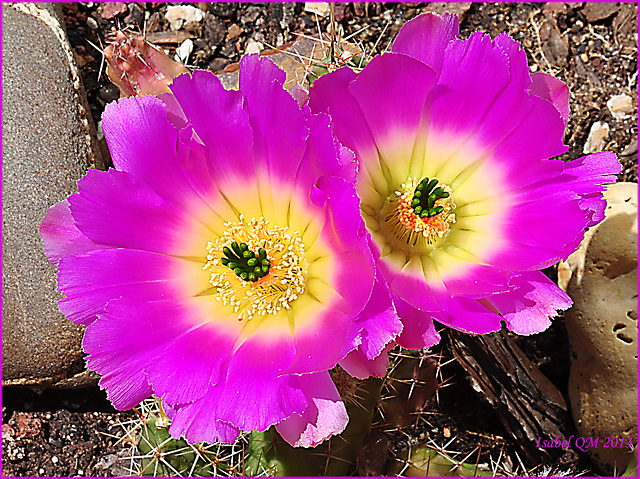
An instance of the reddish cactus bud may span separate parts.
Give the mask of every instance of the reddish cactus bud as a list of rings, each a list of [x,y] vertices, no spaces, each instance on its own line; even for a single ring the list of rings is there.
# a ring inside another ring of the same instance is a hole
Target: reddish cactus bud
[[[104,50],[104,56],[108,65],[106,71],[109,78],[120,90],[122,96],[140,96],[148,94],[155,95],[169,92],[169,86],[175,77],[189,71],[185,66],[171,59],[159,48],[149,43],[141,36],[135,36],[131,38],[122,32],[118,32],[115,41]]]

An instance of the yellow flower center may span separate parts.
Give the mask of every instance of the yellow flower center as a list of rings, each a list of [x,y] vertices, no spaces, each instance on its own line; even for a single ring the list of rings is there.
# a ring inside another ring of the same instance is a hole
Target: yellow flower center
[[[416,251],[423,252],[428,252],[442,243],[451,225],[456,222],[456,217],[453,211],[456,207],[451,196],[453,190],[447,185],[441,184],[434,178],[430,182],[426,179],[420,180],[409,177],[400,190],[387,199],[381,214],[381,228],[388,240],[392,241],[393,245],[408,252]]]
[[[307,272],[307,263],[304,256],[305,247],[297,231],[289,234],[288,227],[269,226],[269,222],[262,217],[246,221],[241,214],[239,222],[225,222],[226,229],[220,238],[206,245],[207,261],[202,270],[211,270],[210,284],[217,290],[216,299],[226,305],[230,305],[237,314],[239,320],[248,320],[257,315],[277,315],[281,309],[290,309],[290,304],[305,292],[305,276]],[[249,266],[264,269],[253,276],[249,270]]]

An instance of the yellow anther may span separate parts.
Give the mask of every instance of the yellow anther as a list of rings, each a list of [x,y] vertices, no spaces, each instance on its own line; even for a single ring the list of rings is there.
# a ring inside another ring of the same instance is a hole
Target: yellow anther
[[[218,240],[206,243],[207,261],[202,270],[211,270],[210,282],[217,290],[216,300],[232,307],[234,312],[238,313],[238,320],[249,320],[257,314],[261,316],[276,315],[282,308],[290,310],[290,303],[305,291],[305,277],[307,270],[307,264],[304,257],[304,245],[297,232],[288,233],[288,227],[269,226],[269,222],[262,217],[246,221],[241,214],[239,222],[229,222],[225,224],[226,230]],[[221,263],[224,247],[228,247],[234,242],[246,243],[250,250],[255,251],[263,247],[271,264],[270,273],[254,282],[243,280]]]

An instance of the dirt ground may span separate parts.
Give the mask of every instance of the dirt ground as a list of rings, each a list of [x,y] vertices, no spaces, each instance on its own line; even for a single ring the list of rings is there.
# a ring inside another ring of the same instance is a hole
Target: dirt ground
[[[636,7],[632,4],[537,3],[499,4],[355,3],[335,5],[336,19],[340,29],[368,54],[386,51],[403,23],[424,11],[453,11],[460,17],[462,38],[479,29],[494,36],[506,30],[525,47],[532,70],[554,74],[571,86],[571,117],[564,140],[571,149],[561,158],[566,160],[580,157],[594,122],[606,123],[610,129],[602,148],[616,152],[624,165],[619,181],[637,181],[637,88]],[[147,38],[174,54],[177,47],[188,37],[195,44],[187,65],[219,72],[239,59],[248,47],[277,47],[296,39],[298,33],[312,35],[328,29],[328,16],[319,17],[305,9],[305,3],[250,4],[196,3],[207,14],[202,22],[188,24],[179,32],[171,32],[164,14],[168,6],[162,3],[92,4],[63,4],[68,34],[81,70],[94,121],[98,122],[105,105],[118,98],[118,90],[101,74],[101,56],[89,43],[106,45],[120,28],[130,27],[147,33]],[[114,411],[98,387],[84,390],[36,392],[19,388],[3,390],[3,476],[117,476],[127,474],[122,462],[117,460],[127,446],[120,441],[122,423],[131,419],[135,413]],[[465,371],[455,361],[446,335],[433,353],[439,356],[440,380],[446,384],[435,397],[427,401],[416,420],[383,431],[388,456],[396,454],[410,446],[430,441],[469,456],[467,463],[489,463],[499,458],[506,463],[511,462],[511,472],[520,472],[515,438],[500,422],[491,406],[472,388]],[[568,344],[563,318],[558,317],[548,332],[517,340],[519,346],[561,392],[567,402]],[[605,103],[620,93],[633,98],[633,114],[617,120]],[[597,473],[585,454],[576,452],[555,465],[577,472]],[[358,474],[384,474],[387,470],[373,461],[370,469],[358,469]]]

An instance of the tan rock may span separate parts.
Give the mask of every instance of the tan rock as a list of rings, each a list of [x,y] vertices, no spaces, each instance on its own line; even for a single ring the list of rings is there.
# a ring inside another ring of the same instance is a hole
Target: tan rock
[[[602,151],[604,147],[606,138],[608,137],[610,131],[609,124],[602,122],[598,121],[593,124],[591,128],[586,142],[583,149],[583,153],[588,154]]]
[[[566,322],[572,349],[572,359],[569,388],[572,411],[579,435],[584,438],[598,439],[598,448],[588,448],[592,458],[605,474],[624,471],[631,457],[630,449],[618,443],[637,445],[637,183],[619,183],[609,187],[605,195],[608,203],[605,220],[587,233],[580,249],[562,265],[560,282],[574,301],[574,305],[566,314]],[[612,438],[617,438],[618,447],[612,447]]]
[[[192,22],[200,22],[205,18],[206,14],[205,12],[191,5],[173,5],[167,7],[167,11],[165,15],[166,19],[170,22],[170,27],[172,31],[179,30],[189,23]]]
[[[617,95],[610,98],[607,102],[607,106],[611,113],[614,118],[620,120],[629,117],[633,113],[634,109],[633,102],[631,97],[625,94]]]
[[[330,6],[328,2],[305,2],[305,12],[314,13],[321,17],[325,17],[329,14]]]

